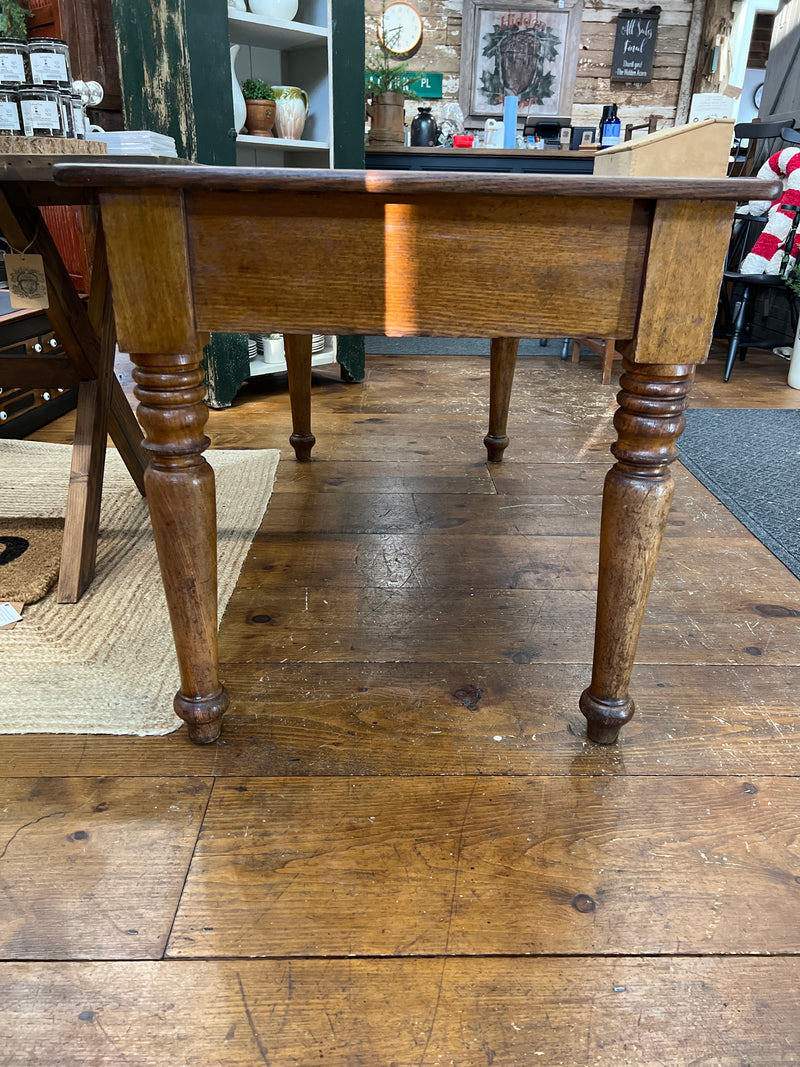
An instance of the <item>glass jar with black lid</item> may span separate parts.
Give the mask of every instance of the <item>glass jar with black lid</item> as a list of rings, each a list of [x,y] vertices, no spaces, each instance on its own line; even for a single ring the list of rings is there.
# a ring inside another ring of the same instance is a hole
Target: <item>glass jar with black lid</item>
[[[38,85],[19,86],[18,95],[24,136],[37,136],[63,138],[65,133],[59,89]]]
[[[31,38],[28,43],[28,54],[31,84],[51,86],[70,90],[72,81],[68,46],[64,40],[50,38]]]
[[[30,81],[28,54],[28,44],[26,40],[9,38],[1,38],[0,43],[0,85],[16,85],[25,83]]]
[[[0,135],[22,136],[22,131],[18,92],[16,87],[0,85]]]

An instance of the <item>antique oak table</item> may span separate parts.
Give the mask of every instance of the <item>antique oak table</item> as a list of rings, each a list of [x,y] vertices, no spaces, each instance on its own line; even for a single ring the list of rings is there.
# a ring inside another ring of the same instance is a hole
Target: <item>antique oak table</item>
[[[612,451],[617,461],[606,477],[602,510],[596,631],[591,682],[579,700],[591,740],[610,744],[635,711],[628,690],[640,628],[673,489],[669,466],[676,456],[694,364],[707,356],[735,201],[776,197],[779,185],[751,180],[613,178],[536,175],[425,174],[66,163],[53,167],[56,188],[99,201],[106,241],[119,344],[133,358],[148,460],[146,488],[178,656],[181,685],[174,704],[195,743],[215,740],[229,698],[218,677],[214,477],[202,454],[207,445],[201,350],[208,331],[280,333],[285,335],[295,449],[299,460],[308,459],[314,442],[310,419],[311,333],[492,337],[488,460],[500,462],[519,337],[615,336],[625,357]],[[431,279],[444,298],[429,300]]]

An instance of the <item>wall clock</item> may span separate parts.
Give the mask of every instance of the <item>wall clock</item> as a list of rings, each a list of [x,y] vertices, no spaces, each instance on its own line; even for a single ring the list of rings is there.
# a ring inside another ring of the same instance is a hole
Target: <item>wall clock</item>
[[[756,108],[760,108],[764,84],[765,83],[761,83],[755,90],[753,97],[753,103]]]
[[[378,36],[383,48],[394,55],[407,55],[417,49],[421,43],[423,32],[422,18],[417,8],[406,0],[395,0],[387,4],[378,22]]]

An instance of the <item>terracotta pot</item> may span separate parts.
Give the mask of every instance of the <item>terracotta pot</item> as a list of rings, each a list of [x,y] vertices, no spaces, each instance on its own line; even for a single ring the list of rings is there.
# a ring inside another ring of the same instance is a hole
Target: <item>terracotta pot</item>
[[[273,136],[272,130],[275,122],[276,110],[276,104],[275,100],[259,99],[247,99],[246,104],[246,130],[248,134],[255,136]]]
[[[404,97],[402,93],[393,93],[389,92],[374,96],[372,104],[367,105],[367,113],[371,121],[368,141],[370,145],[404,144],[405,133],[404,128]]]

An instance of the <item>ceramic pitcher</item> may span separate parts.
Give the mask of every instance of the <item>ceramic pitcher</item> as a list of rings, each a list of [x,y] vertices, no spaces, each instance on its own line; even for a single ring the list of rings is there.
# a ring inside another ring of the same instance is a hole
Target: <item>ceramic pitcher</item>
[[[276,116],[275,127],[278,138],[290,140],[300,140],[309,110],[309,96],[304,90],[294,86],[273,86],[276,99]]]

